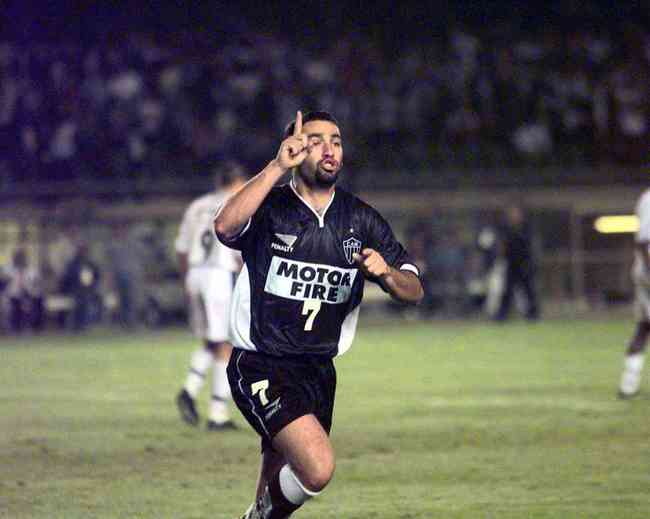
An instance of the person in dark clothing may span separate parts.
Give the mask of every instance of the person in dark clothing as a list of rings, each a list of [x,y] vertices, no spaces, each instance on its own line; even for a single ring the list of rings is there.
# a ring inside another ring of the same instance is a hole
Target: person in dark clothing
[[[501,239],[500,243],[501,253],[506,262],[506,269],[505,284],[500,305],[495,317],[496,321],[504,321],[508,317],[516,288],[521,289],[526,300],[525,317],[530,320],[536,320],[539,316],[539,309],[535,286],[535,269],[532,255],[530,226],[521,207],[516,205],[508,208],[505,214],[505,220],[501,233]]]
[[[90,258],[88,254],[88,249],[86,245],[82,244],[74,258],[70,262],[66,268],[62,282],[62,292],[71,295],[74,300],[74,315],[73,326],[75,331],[81,331],[86,328],[91,319],[91,311],[94,305],[98,304],[98,289],[100,277],[100,269]]]
[[[140,245],[129,233],[127,224],[117,224],[113,229],[113,238],[106,248],[105,254],[119,302],[117,317],[120,325],[126,329],[132,329],[137,325],[139,311],[138,302],[139,287],[144,275],[144,267],[139,250]]]

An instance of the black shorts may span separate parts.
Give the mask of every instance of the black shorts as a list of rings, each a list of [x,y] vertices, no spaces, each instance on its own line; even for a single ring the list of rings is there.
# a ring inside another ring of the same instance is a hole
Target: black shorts
[[[279,358],[255,352],[234,349],[227,369],[228,378],[234,401],[246,419],[262,438],[262,451],[272,448],[271,441],[276,434],[291,422],[304,415],[313,414],[328,434],[331,429],[336,386],[336,373],[332,359],[301,357],[297,358],[287,357]]]

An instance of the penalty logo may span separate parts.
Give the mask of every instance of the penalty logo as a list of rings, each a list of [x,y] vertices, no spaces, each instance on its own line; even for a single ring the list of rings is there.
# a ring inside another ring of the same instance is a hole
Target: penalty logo
[[[349,264],[351,264],[354,262],[353,255],[361,252],[361,241],[355,238],[351,237],[343,242],[343,247],[346,258]]]

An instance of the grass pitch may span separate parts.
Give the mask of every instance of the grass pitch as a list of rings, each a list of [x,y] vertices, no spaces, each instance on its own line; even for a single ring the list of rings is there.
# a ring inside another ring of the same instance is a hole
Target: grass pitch
[[[630,320],[581,320],[553,320],[532,325],[516,322],[500,326],[487,323],[396,323],[362,327],[352,350],[337,361],[339,384],[332,439],[337,453],[337,472],[326,492],[295,514],[296,518],[338,519],[533,518],[650,518],[650,387],[634,402],[615,399],[624,346],[634,326]],[[129,335],[98,331],[82,337],[56,336],[0,340],[0,518],[96,518],[237,519],[251,502],[258,465],[258,438],[238,414],[241,431],[214,433],[181,424],[172,400],[183,381],[194,340],[184,331]],[[208,392],[204,391],[200,405],[205,415]]]

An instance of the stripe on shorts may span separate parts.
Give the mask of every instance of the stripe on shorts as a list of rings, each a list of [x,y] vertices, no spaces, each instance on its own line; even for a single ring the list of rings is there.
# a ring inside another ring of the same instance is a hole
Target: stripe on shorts
[[[271,439],[267,429],[266,428],[264,423],[260,417],[255,410],[255,405],[252,399],[247,396],[247,398],[250,404],[253,415],[257,418],[261,425],[261,426],[269,440]],[[236,365],[239,376],[238,386],[242,394],[248,395],[244,391],[242,386],[243,378],[239,364],[241,358],[245,351],[240,351],[237,358]]]

